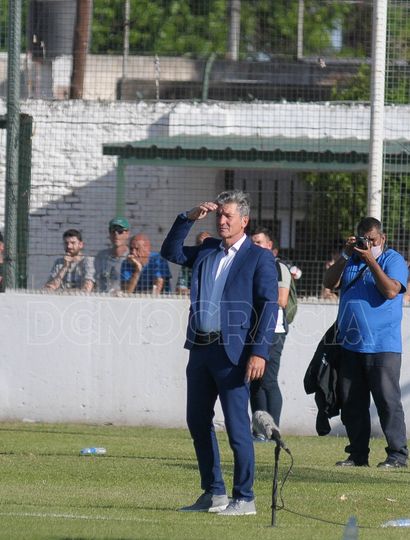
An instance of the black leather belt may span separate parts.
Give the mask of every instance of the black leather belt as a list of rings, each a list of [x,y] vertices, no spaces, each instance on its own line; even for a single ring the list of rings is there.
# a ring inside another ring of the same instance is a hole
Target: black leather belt
[[[204,345],[213,343],[219,340],[222,333],[218,332],[213,332],[207,333],[199,332],[197,331],[195,335],[195,344],[197,344]]]

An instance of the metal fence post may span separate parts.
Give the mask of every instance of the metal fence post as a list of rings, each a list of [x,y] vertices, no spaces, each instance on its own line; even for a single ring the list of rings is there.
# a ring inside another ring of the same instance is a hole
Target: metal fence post
[[[369,163],[368,183],[367,214],[380,220],[382,212],[383,161],[384,121],[385,72],[386,58],[386,40],[387,18],[387,0],[376,0],[373,4],[372,55],[371,88],[371,113],[370,136]]]
[[[19,176],[18,191],[17,214],[17,288],[27,288],[27,268],[28,250],[29,228],[29,211],[31,187],[31,167],[32,145],[32,132],[33,120],[31,116],[26,114],[20,114],[20,138],[19,161]]]
[[[16,262],[17,250],[17,208],[18,192],[19,154],[20,108],[20,60],[21,38],[21,0],[9,0],[8,47],[7,109],[7,135],[6,168],[5,237],[6,256],[5,261],[5,288],[16,288],[17,266]]]

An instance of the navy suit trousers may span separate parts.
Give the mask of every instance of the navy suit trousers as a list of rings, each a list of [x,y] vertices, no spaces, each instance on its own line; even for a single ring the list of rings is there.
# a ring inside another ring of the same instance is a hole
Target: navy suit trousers
[[[213,423],[214,407],[218,396],[219,396],[225,420],[225,425],[234,458],[234,472],[232,497],[251,501],[254,497],[253,488],[255,461],[248,408],[249,398],[249,384],[244,382],[246,363],[242,360],[238,366],[232,364],[227,356],[223,345],[216,342],[208,345],[194,345],[190,352],[189,362],[187,368],[187,423],[192,437],[200,471],[202,489],[217,495],[225,494],[226,490],[221,470],[219,450]]]

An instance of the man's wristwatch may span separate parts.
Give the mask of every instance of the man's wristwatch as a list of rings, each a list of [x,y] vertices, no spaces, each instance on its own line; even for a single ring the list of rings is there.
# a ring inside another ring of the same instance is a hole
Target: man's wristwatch
[[[350,256],[344,251],[342,251],[341,256],[341,257],[347,261],[348,259],[349,261]]]

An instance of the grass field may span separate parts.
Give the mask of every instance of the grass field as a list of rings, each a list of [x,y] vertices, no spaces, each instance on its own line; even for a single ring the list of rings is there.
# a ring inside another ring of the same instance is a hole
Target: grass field
[[[283,489],[284,509],[276,512],[276,528],[270,527],[274,443],[258,444],[256,448],[257,464],[256,497],[258,516],[228,517],[206,514],[189,514],[176,512],[180,506],[191,503],[200,493],[196,463],[190,438],[187,430],[99,426],[4,423],[0,425],[0,471],[0,539],[7,539],[215,539],[231,540],[298,539],[342,539],[345,524],[351,515],[356,515],[360,527],[359,538],[376,540],[410,538],[410,528],[380,528],[381,524],[390,519],[410,516],[410,471],[381,471],[374,468],[377,462],[384,459],[384,440],[372,440],[371,467],[342,470],[334,467],[334,462],[344,457],[345,439],[334,437],[287,437],[294,459],[294,467]],[[219,433],[226,483],[230,490],[232,469],[231,455],[225,433]],[[79,456],[79,450],[86,446],[105,446],[108,455],[97,457]],[[279,472],[280,480],[289,467],[290,458],[281,451]]]

